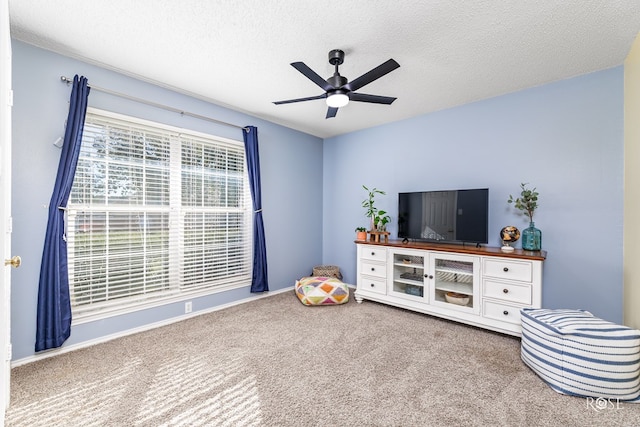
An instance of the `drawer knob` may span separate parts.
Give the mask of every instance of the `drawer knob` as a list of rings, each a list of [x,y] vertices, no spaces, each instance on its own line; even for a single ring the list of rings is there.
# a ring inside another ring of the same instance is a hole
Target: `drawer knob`
[[[373,267],[372,266],[371,271],[375,271],[375,268]]]
[[[510,313],[506,310],[504,310],[503,313],[505,316],[509,314]]]
[[[503,288],[503,293],[507,294],[509,291],[506,287],[504,290]]]
[[[374,256],[375,254],[375,252],[371,252],[371,256]]]
[[[373,283],[370,284],[371,287],[375,287],[375,284]]]
[[[509,270],[509,268],[508,267],[504,267],[503,270],[504,272],[508,272]]]

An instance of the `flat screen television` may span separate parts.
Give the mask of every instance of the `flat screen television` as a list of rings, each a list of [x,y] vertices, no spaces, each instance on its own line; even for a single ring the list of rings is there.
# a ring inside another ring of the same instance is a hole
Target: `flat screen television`
[[[485,189],[469,189],[438,191],[409,192],[399,193],[398,208],[398,238],[422,241],[438,242],[488,244],[488,200],[489,190]]]

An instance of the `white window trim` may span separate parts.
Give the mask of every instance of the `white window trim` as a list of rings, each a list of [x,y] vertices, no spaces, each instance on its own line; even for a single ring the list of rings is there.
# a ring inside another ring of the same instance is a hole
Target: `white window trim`
[[[191,291],[185,290],[175,294],[135,303],[130,303],[123,306],[109,306],[96,311],[88,311],[81,313],[74,313],[72,308],[72,325],[78,325],[158,307],[229,291],[234,289],[247,288],[251,286],[251,277],[244,283],[235,283],[218,285],[214,288],[196,289]],[[125,115],[88,106],[87,112],[105,117],[132,122],[145,126],[162,129],[166,131],[198,138],[213,139],[222,143],[240,146],[244,149],[244,142],[227,138],[151,121],[132,116]],[[181,311],[177,311],[176,316],[184,315]],[[253,259],[249,258],[250,264],[253,265]],[[249,235],[253,238],[250,228]]]
[[[88,312],[78,315],[74,315],[71,326],[84,324],[106,319],[113,317],[134,313],[153,308],[191,300],[198,298],[212,295],[236,289],[245,288],[250,288],[251,281],[245,284],[222,285],[213,289],[202,289],[198,291],[186,292],[177,295],[160,298],[135,304],[128,305],[121,307],[113,307],[95,312]],[[184,310],[179,308],[173,317],[185,315]]]

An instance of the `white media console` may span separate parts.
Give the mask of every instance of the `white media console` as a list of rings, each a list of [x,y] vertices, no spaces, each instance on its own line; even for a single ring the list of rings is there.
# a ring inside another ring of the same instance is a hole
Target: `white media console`
[[[529,251],[517,250],[508,253],[502,252],[500,248],[467,246],[452,244],[405,243],[392,241],[379,243],[373,242],[357,241],[357,286],[355,297],[358,304],[366,299],[460,322],[503,333],[517,336],[521,335],[520,309],[526,307],[540,308],[541,304],[542,269],[546,251]]]

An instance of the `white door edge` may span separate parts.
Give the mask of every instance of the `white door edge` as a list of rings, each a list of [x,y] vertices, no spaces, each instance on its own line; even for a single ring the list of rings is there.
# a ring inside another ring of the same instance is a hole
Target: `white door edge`
[[[5,414],[9,405],[10,393],[10,363],[11,355],[10,322],[11,317],[10,304],[11,276],[11,266],[5,266],[4,260],[11,258],[11,160],[11,109],[12,105],[11,72],[12,68],[10,31],[9,26],[9,7],[8,0],[0,0],[0,195],[0,259],[2,263],[2,269],[0,275],[0,358],[1,362],[0,373],[0,426],[4,426]]]

